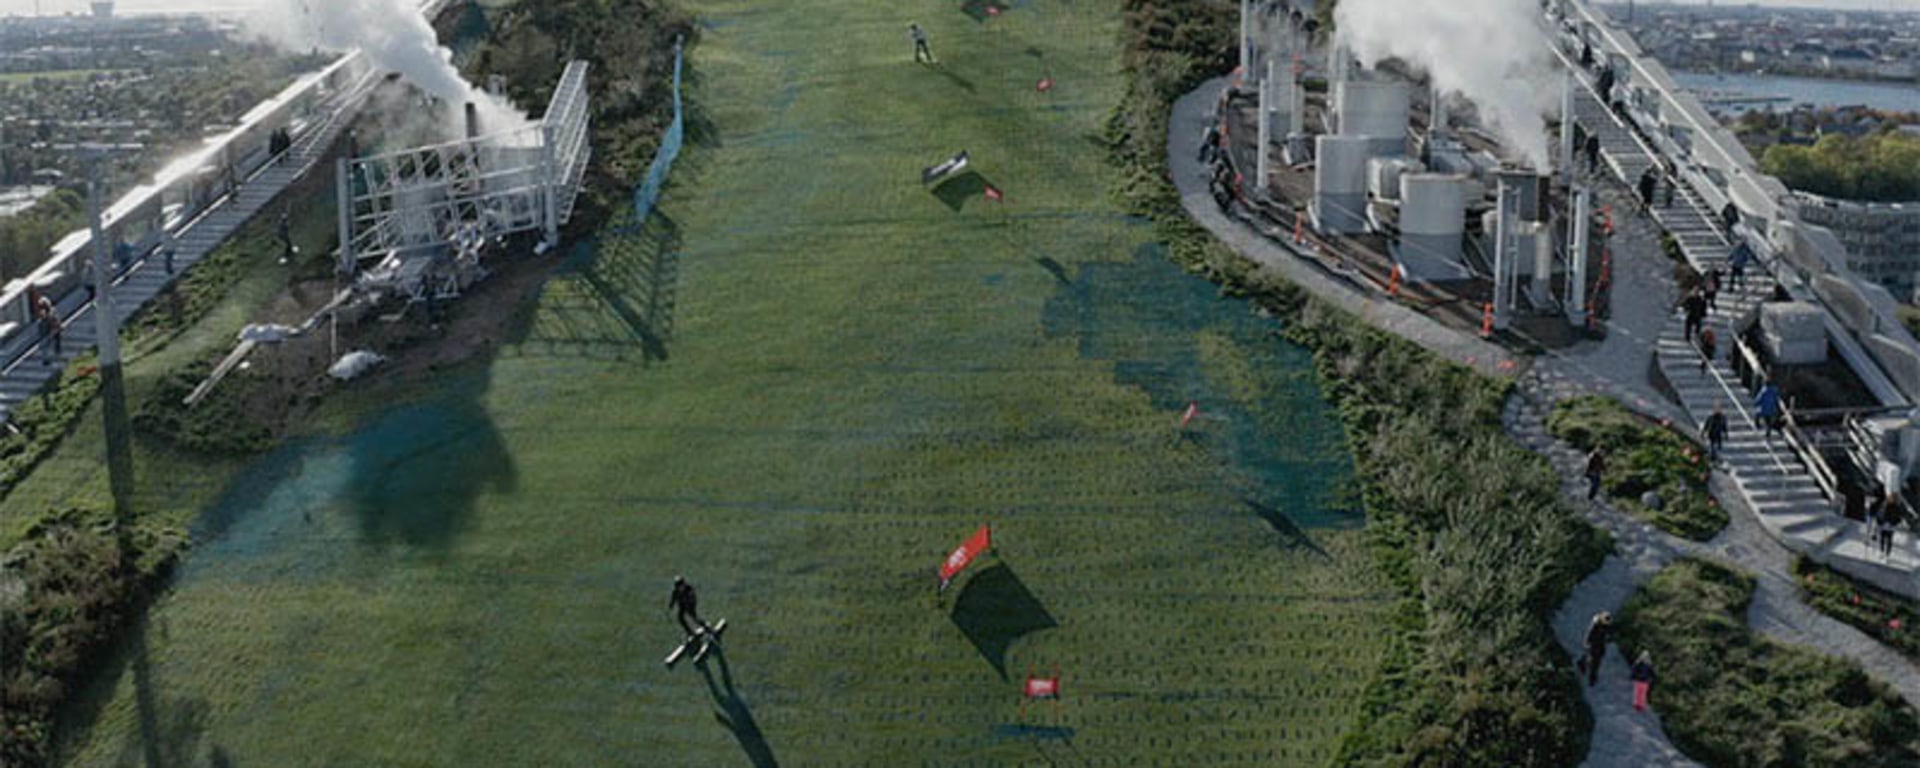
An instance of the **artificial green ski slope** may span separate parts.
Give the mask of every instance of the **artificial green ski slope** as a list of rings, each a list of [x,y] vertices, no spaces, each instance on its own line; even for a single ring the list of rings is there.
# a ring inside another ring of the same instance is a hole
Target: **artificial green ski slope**
[[[1304,765],[1326,762],[1380,656],[1388,598],[1366,564],[1340,427],[1316,392],[1307,354],[1271,337],[1272,324],[1169,265],[1108,197],[1116,178],[1096,137],[1120,94],[1118,1],[1030,0],[982,23],[953,1],[692,1],[706,29],[690,59],[692,101],[710,132],[682,158],[648,247],[607,247],[593,269],[560,269],[499,354],[413,387],[367,382],[336,399],[327,427],[239,470],[212,469],[226,490],[201,513],[195,552],[141,634],[67,720],[67,762],[264,765],[825,765],[1018,764]],[[660,668],[679,636],[662,604],[676,572],[700,586],[704,614],[730,619],[727,649],[705,667]],[[948,549],[989,519],[1000,544],[936,603],[933,571]],[[967,148],[981,177],[930,194],[919,169]],[[1018,714],[1020,677],[1059,667],[1066,700]],[[927,27],[941,68],[913,65],[905,26]],[[178,463],[143,481],[149,498],[188,470]],[[1173,426],[1190,398],[1202,409],[1186,439]],[[980,180],[1005,191],[1004,203],[984,199]]]

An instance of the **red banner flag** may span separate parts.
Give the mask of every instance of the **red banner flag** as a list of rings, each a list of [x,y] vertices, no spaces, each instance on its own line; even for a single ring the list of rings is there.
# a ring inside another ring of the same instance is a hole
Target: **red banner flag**
[[[996,187],[990,184],[984,186],[983,193],[986,199],[998,202],[1003,200],[1003,193]]]
[[[988,16],[997,17],[1001,12],[1000,8],[996,5],[989,4],[985,9],[985,11]]]
[[[1030,699],[1042,699],[1055,698],[1059,697],[1060,682],[1057,677],[1046,678],[1036,677],[1029,677],[1025,682],[1025,696]]]
[[[1179,422],[1179,428],[1185,430],[1198,414],[1198,408],[1197,401],[1190,401]]]
[[[1050,91],[1054,84],[1053,78],[1049,77],[1044,77],[1036,83],[1036,89],[1040,92],[1045,93]]]
[[[976,558],[991,547],[991,532],[990,525],[983,525],[948,556],[940,566],[940,589],[944,590],[955,576],[963,570]]]

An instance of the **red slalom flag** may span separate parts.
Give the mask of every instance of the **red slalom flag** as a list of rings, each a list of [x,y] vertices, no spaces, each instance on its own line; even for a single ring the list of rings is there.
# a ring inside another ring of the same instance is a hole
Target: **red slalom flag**
[[[1001,13],[1000,8],[996,5],[990,4],[985,7],[986,14],[993,17],[997,17]]]
[[[1037,91],[1044,93],[1049,92],[1055,83],[1052,77],[1044,77],[1037,82],[1036,87]]]
[[[940,590],[947,588],[954,577],[963,570],[982,553],[991,548],[991,526],[984,524],[948,556],[940,566]]]
[[[990,184],[985,184],[983,193],[986,199],[998,202],[1003,201],[1003,194],[1000,189]]]
[[[1179,428],[1185,430],[1198,414],[1198,408],[1197,401],[1190,401],[1179,422]]]

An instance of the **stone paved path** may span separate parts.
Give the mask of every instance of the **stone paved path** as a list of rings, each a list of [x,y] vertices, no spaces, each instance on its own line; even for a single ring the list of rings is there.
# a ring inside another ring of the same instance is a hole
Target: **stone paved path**
[[[1677,557],[1702,557],[1727,562],[1755,576],[1757,589],[1748,617],[1750,627],[1780,641],[1851,659],[1914,705],[1920,707],[1920,669],[1877,641],[1808,607],[1798,597],[1791,573],[1793,554],[1768,534],[1732,480],[1720,471],[1713,474],[1712,492],[1730,511],[1731,524],[1709,543],[1692,542],[1662,532],[1605,502],[1586,501],[1582,454],[1547,433],[1544,419],[1555,402],[1584,394],[1606,394],[1636,411],[1684,425],[1692,423],[1683,409],[1653,390],[1649,377],[1662,334],[1680,320],[1673,310],[1677,295],[1670,264],[1659,246],[1659,227],[1650,219],[1633,215],[1623,189],[1597,181],[1600,200],[1615,207],[1613,308],[1604,341],[1546,354],[1529,364],[1505,350],[1364,291],[1223,212],[1209,194],[1197,151],[1204,124],[1228,80],[1221,78],[1207,82],[1177,102],[1170,123],[1169,168],[1188,214],[1235,250],[1381,329],[1403,336],[1449,358],[1498,375],[1519,375],[1519,385],[1503,416],[1505,429],[1524,445],[1549,459],[1565,480],[1562,489],[1591,522],[1614,536],[1615,551],[1598,570],[1580,583],[1552,619],[1556,637],[1571,654],[1578,654],[1588,620],[1598,610],[1618,612],[1635,589]],[[1584,764],[1595,768],[1694,765],[1670,743],[1655,712],[1632,711],[1626,661],[1617,648],[1609,648],[1600,684],[1583,690],[1596,719],[1593,746]]]

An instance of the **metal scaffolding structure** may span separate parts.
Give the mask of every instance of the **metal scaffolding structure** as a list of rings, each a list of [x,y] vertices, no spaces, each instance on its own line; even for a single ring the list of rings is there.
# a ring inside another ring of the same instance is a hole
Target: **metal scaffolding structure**
[[[548,246],[556,245],[561,227],[569,220],[591,152],[589,141],[589,98],[586,89],[587,63],[577,60],[568,65],[541,120],[512,130],[337,162],[337,187],[341,249],[338,266],[344,275],[358,273],[363,263],[372,263],[374,270],[398,274],[423,268],[407,265],[414,260],[443,258],[469,244],[534,230],[542,231]]]

